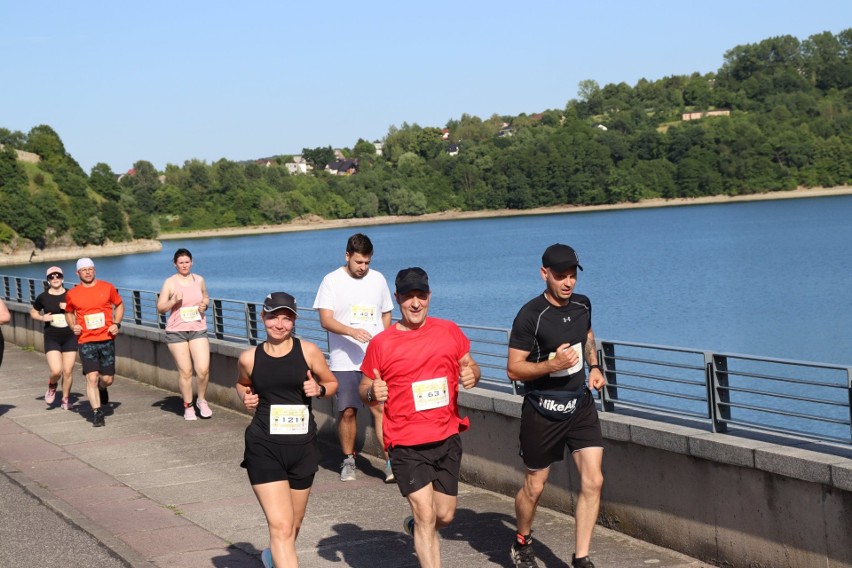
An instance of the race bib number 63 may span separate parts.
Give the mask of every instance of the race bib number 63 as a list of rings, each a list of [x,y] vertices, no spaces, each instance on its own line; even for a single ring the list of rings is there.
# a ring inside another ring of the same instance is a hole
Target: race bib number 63
[[[415,409],[421,411],[447,406],[449,403],[449,393],[447,379],[446,377],[432,379],[414,382],[412,385]]]

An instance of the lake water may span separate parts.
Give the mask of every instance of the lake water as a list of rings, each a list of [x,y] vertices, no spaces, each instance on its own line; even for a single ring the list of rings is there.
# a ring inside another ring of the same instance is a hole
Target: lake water
[[[465,324],[508,328],[521,304],[544,289],[538,270],[543,249],[556,241],[572,245],[579,253],[584,270],[579,275],[577,290],[593,299],[593,326],[599,338],[848,365],[852,365],[852,297],[845,281],[852,275],[852,195],[786,200],[436,222],[237,237],[164,241],[163,252],[96,259],[99,277],[122,287],[158,291],[164,279],[174,272],[171,256],[181,246],[193,251],[195,271],[206,277],[212,297],[261,302],[267,292],[282,289],[293,294],[302,306],[311,307],[321,277],[342,264],[346,238],[357,230],[368,234],[376,247],[372,265],[392,282],[398,269],[419,265],[428,271],[433,292],[431,314]],[[3,274],[42,277],[49,263],[0,268]],[[69,275],[74,273],[74,262],[59,262]]]

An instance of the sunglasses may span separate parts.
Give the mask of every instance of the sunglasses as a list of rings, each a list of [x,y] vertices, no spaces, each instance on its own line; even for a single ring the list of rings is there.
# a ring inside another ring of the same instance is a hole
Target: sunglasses
[[[63,275],[56,273],[54,273],[47,276],[48,281],[49,280],[59,280],[63,279]]]

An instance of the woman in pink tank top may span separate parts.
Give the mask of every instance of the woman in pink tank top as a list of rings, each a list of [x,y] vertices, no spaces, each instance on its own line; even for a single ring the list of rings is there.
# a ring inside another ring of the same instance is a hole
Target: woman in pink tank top
[[[165,341],[175,361],[179,374],[179,386],[183,400],[185,420],[196,420],[196,407],[201,418],[211,418],[212,412],[206,400],[206,393],[209,379],[210,353],[207,332],[206,311],[210,302],[204,278],[191,272],[192,264],[192,255],[186,248],[179,248],[174,255],[174,262],[177,273],[166,279],[157,300],[157,309],[159,313],[169,312],[166,327]],[[194,406],[192,386],[193,368],[196,376],[198,398]]]

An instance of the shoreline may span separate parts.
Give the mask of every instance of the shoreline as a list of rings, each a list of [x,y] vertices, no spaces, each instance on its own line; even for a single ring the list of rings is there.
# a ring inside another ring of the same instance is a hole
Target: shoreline
[[[149,252],[160,252],[163,246],[159,240],[137,240],[129,242],[104,245],[93,245],[39,249],[32,246],[13,252],[0,255],[0,266],[25,265],[32,263],[52,262],[70,260],[76,260],[82,257],[88,257],[92,258]]]
[[[852,186],[840,186],[832,188],[798,188],[794,190],[769,192],[737,196],[716,195],[693,198],[678,198],[672,199],[658,198],[642,200],[635,203],[626,202],[617,204],[576,206],[572,205],[553,206],[522,210],[507,209],[483,211],[462,211],[454,210],[415,216],[390,216],[350,219],[328,220],[317,217],[296,220],[285,224],[244,227],[235,227],[160,234],[158,238],[161,241],[217,237],[244,236],[258,234],[324,230],[351,227],[363,227],[438,221],[480,219],[601,211],[734,203],[742,202],[852,195]]]
[[[479,219],[634,209],[734,203],[742,202],[852,195],[852,186],[840,186],[832,188],[798,188],[794,190],[769,192],[738,196],[717,195],[694,198],[681,198],[669,199],[659,198],[643,200],[635,203],[578,206],[568,205],[521,210],[458,211],[454,210],[417,216],[388,216],[356,219],[326,220],[315,216],[295,220],[286,224],[225,228],[160,234],[157,240],[142,240],[98,246],[90,245],[83,247],[60,247],[41,250],[32,246],[13,252],[0,255],[0,266],[22,265],[75,259],[87,256],[92,258],[162,251],[164,241],[218,237],[242,236],[260,234],[324,230],[351,227],[363,227],[426,222]]]

